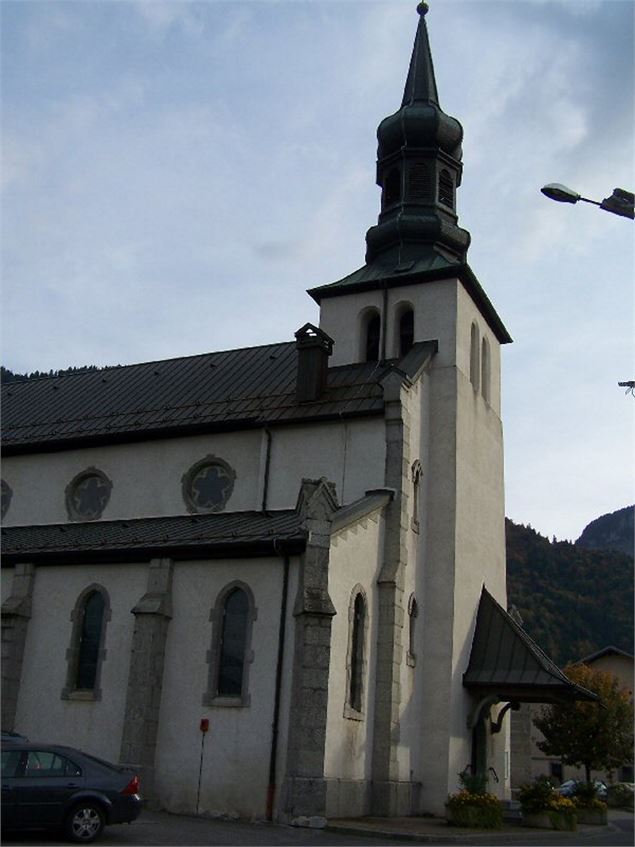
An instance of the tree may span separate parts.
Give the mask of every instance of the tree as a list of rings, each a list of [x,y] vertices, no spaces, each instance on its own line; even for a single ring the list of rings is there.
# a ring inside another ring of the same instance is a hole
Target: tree
[[[584,664],[568,665],[564,670],[569,679],[599,696],[600,702],[578,701],[571,704],[561,704],[544,707],[533,722],[544,736],[544,741],[538,741],[538,747],[548,755],[560,757],[565,764],[584,767],[587,783],[591,780],[590,770],[612,770],[626,763],[632,762],[633,752],[633,705],[630,693],[621,687],[619,679],[612,674],[594,669]]]

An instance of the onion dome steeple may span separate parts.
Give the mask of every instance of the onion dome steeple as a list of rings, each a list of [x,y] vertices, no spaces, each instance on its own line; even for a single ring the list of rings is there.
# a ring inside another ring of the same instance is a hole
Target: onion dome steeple
[[[464,262],[470,241],[469,233],[457,226],[456,189],[461,183],[463,130],[459,122],[442,111],[439,102],[425,18],[428,8],[423,1],[417,8],[420,17],[401,107],[396,113],[384,119],[378,127],[377,183],[382,189],[381,209],[377,225],[371,228],[366,235],[366,261],[400,266],[436,255],[452,262]]]

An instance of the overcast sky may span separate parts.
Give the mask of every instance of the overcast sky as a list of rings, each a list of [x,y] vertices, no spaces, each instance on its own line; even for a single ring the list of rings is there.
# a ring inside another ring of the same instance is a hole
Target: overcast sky
[[[286,340],[318,311],[305,289],[341,278],[363,264],[365,231],[377,221],[380,191],[374,184],[377,123],[399,107],[417,22],[414,0],[302,0],[248,2],[2,1],[3,261],[3,364],[18,373],[89,364],[123,364]],[[633,3],[629,0],[431,0],[428,23],[441,106],[464,126],[464,176],[457,200],[461,224],[473,234],[468,260],[515,341],[504,349],[503,410],[506,450],[506,513],[550,536],[575,539],[589,520],[633,502],[633,401],[616,382],[633,378],[633,223],[584,204],[554,204],[538,192],[546,182],[563,182],[588,197],[602,199],[617,186],[633,190]]]

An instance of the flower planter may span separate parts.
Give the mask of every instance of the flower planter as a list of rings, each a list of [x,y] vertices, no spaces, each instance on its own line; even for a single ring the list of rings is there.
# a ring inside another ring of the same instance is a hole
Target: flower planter
[[[498,816],[493,808],[485,808],[481,806],[465,804],[459,807],[453,807],[446,804],[446,819],[448,824],[452,826],[482,829],[496,829],[502,827],[502,812]]]
[[[605,809],[578,807],[576,811],[577,822],[581,824],[600,825],[607,825],[608,821],[607,810]]]
[[[540,812],[524,813],[522,817],[522,825],[528,827],[569,831],[576,831],[577,827],[577,814],[569,812],[559,812],[551,810],[545,810]]]

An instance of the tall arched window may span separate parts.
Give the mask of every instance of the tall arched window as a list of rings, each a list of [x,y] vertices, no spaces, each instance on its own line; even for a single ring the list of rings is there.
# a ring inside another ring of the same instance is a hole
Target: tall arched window
[[[105,606],[105,602],[102,593],[94,590],[87,598],[84,607],[79,650],[76,681],[76,689],[81,690],[92,690],[95,684],[99,655],[99,651]]]
[[[483,398],[488,402],[490,401],[491,391],[491,372],[490,351],[489,342],[484,336],[482,340],[481,359],[481,389]]]
[[[471,327],[470,350],[470,380],[475,390],[479,389],[480,374],[479,357],[479,344],[480,340],[479,335],[479,331],[476,323],[472,323]]]
[[[206,657],[210,666],[209,687],[203,698],[203,705],[248,705],[248,674],[249,666],[253,660],[253,653],[250,648],[252,633],[252,624],[256,617],[256,611],[250,589],[243,583],[235,582],[226,587],[220,594],[210,617],[212,621],[212,647]]]
[[[242,685],[248,618],[248,601],[245,592],[239,588],[235,588],[228,595],[225,601],[223,612],[223,619],[219,653],[219,664],[217,690],[218,696],[240,696],[242,689]]]
[[[414,313],[412,309],[408,308],[403,311],[399,320],[399,355],[402,356],[409,352],[413,345],[414,341]]]
[[[100,699],[101,693],[99,686],[102,664],[106,657],[105,642],[106,625],[111,616],[108,595],[104,588],[98,585],[91,585],[79,597],[71,614],[72,627],[70,647],[67,651],[67,674],[66,685],[62,692],[62,699]]]
[[[371,362],[379,360],[380,350],[381,326],[381,321],[379,313],[376,309],[369,309],[362,315],[361,324],[361,357],[363,361]]]
[[[356,586],[352,593],[349,611],[349,639],[347,669],[347,694],[345,712],[345,716],[356,718],[361,717],[363,702],[363,688],[366,662],[365,647],[367,620],[366,598],[361,586]]]

